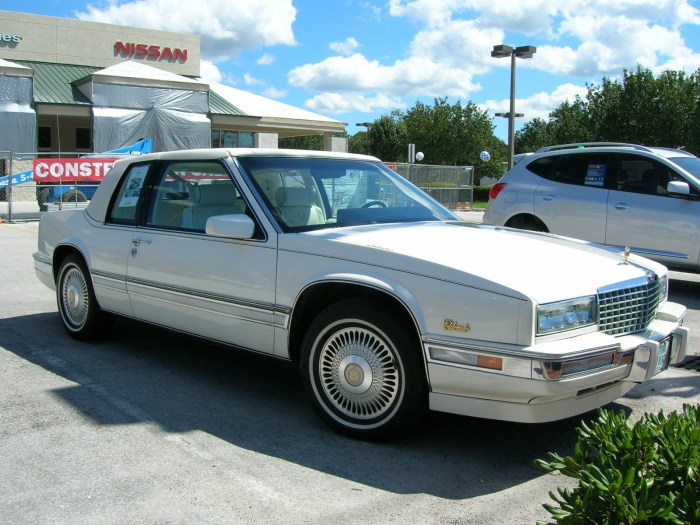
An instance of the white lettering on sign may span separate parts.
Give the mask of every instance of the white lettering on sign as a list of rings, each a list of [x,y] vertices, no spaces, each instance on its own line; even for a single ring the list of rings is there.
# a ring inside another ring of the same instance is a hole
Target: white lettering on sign
[[[8,42],[19,43],[22,39],[23,38],[19,35],[15,34],[10,34],[0,33],[0,42]]]
[[[112,158],[93,158],[89,159],[34,159],[34,181],[82,180],[97,181],[101,181],[107,172],[118,159]]]

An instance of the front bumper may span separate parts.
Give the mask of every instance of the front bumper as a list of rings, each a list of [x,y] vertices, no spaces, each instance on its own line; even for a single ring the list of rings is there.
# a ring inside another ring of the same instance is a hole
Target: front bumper
[[[454,343],[427,338],[424,343],[430,387],[430,407],[434,410],[479,417],[521,422],[544,422],[567,418],[600,407],[622,396],[637,384],[647,381],[668,367],[684,359],[690,330],[682,326],[686,307],[673,303],[665,303],[645,332],[616,337],[596,332],[525,347]],[[464,364],[486,362],[490,368]]]

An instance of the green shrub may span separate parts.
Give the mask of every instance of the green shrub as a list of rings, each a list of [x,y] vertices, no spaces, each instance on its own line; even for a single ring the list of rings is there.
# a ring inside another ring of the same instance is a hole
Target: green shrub
[[[682,413],[673,412],[667,418],[661,411],[658,415],[645,414],[644,418],[632,425],[623,413],[599,410],[597,420],[588,425],[583,422],[577,430],[578,438],[573,455],[564,458],[550,451],[550,461],[536,460],[536,464],[547,473],[556,471],[580,481],[573,490],[558,488],[556,494],[550,492],[550,497],[559,505],[543,504],[558,524],[608,524],[612,525],[657,524],[700,524],[700,412],[696,405],[685,405]]]
[[[473,201],[479,201],[483,202],[488,201],[489,197],[488,198],[491,187],[492,186],[473,186]]]

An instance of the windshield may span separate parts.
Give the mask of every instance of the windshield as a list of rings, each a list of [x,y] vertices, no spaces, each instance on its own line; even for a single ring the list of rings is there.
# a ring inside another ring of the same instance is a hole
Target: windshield
[[[440,204],[381,163],[361,160],[289,157],[238,157],[238,161],[257,187],[270,211],[284,231],[302,231],[313,229],[380,223],[420,221],[455,220],[455,216]]]
[[[674,157],[667,159],[669,160],[687,171],[693,175],[696,179],[700,179],[700,158],[694,157]]]

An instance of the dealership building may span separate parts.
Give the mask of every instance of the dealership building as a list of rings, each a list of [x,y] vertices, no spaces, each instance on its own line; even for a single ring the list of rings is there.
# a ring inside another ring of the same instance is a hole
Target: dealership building
[[[0,152],[103,152],[123,147],[149,137],[155,151],[206,147],[277,147],[278,138],[323,134],[325,150],[347,150],[347,139],[337,136],[345,131],[345,123],[222,84],[206,81],[200,77],[200,36],[6,11],[0,11]]]

